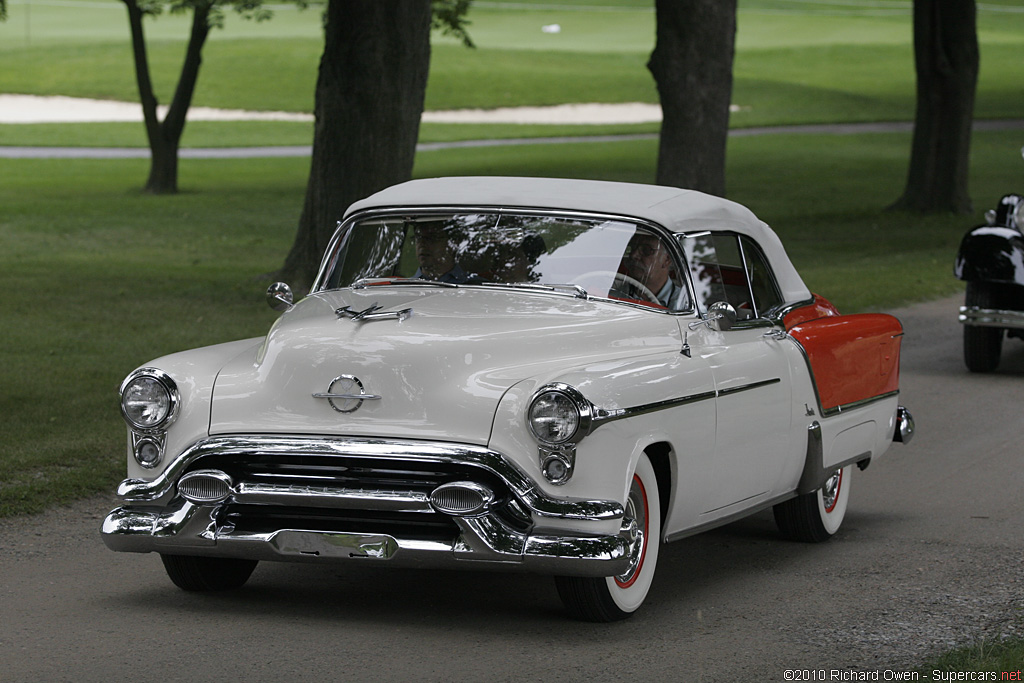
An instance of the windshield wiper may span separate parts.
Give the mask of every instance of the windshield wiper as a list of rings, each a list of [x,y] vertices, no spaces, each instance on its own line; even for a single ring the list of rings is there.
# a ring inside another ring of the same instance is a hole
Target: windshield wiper
[[[585,299],[589,299],[589,294],[582,286],[575,284],[553,284],[531,283],[508,283],[488,282],[486,283],[481,283],[480,286],[505,288],[524,289],[533,291],[562,292],[570,293],[577,298]]]
[[[458,284],[420,278],[384,277],[386,278],[362,278],[351,285],[353,289],[363,289],[369,286],[402,285],[439,286],[439,287],[456,288],[460,286]]]

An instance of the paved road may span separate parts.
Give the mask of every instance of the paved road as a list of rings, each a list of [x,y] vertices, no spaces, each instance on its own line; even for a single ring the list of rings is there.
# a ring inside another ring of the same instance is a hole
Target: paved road
[[[787,668],[902,672],[926,654],[978,635],[1024,628],[1020,613],[1024,605],[1021,524],[1024,519],[1024,470],[1021,466],[1020,414],[1024,401],[1024,343],[1011,343],[1000,374],[972,376],[963,369],[954,298],[898,311],[906,327],[902,400],[917,418],[918,433],[911,446],[894,445],[888,457],[855,474],[846,524],[828,544],[808,545],[779,541],[768,513],[664,548],[648,604],[629,621],[608,626],[566,621],[551,582],[544,577],[262,564],[243,591],[217,596],[188,595],[170,585],[156,556],[111,553],[100,542],[97,527],[112,501],[96,498],[40,516],[0,522],[0,681],[165,681],[169,680],[504,681],[782,681]]]
[[[908,122],[879,122],[872,123],[827,124],[757,127],[730,130],[729,137],[741,137],[786,134],[823,134],[842,135],[872,133],[911,132],[912,124]],[[424,143],[417,144],[417,151],[424,152],[446,149],[549,144],[562,144],[612,142],[658,138],[656,134],[625,134],[617,135],[566,136],[530,138],[513,138]],[[62,159],[77,158],[100,159],[133,158],[150,158],[149,148],[99,147],[42,147],[0,146],[0,158],[51,158]],[[269,146],[262,147],[200,148],[182,148],[179,153],[180,158],[191,159],[257,158],[262,157],[305,157],[311,155],[311,146]],[[974,131],[988,131],[1024,130],[1024,120],[989,120],[975,122]]]

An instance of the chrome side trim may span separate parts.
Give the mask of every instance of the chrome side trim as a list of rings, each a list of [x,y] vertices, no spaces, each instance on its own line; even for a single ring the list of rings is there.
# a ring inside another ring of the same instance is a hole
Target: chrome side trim
[[[771,378],[736,387],[710,391],[622,409],[610,410],[595,407],[592,431],[603,424],[651,413],[701,401],[714,399],[752,390],[780,382],[781,378]]]
[[[414,460],[420,462],[447,464],[468,464],[480,467],[504,480],[513,494],[533,512],[540,516],[587,520],[619,519],[623,514],[623,505],[617,501],[552,498],[539,489],[536,483],[509,459],[496,452],[482,447],[452,443],[377,439],[288,437],[284,436],[220,436],[199,441],[183,451],[161,474],[151,481],[128,479],[121,482],[117,491],[119,498],[132,503],[166,503],[173,493],[175,483],[188,466],[199,458],[212,455],[242,455],[256,453],[263,455],[331,455],[374,458],[385,460]]]
[[[889,392],[865,399],[838,406],[821,411],[822,417],[826,418],[830,417],[875,403],[899,395],[899,390]]]
[[[1020,311],[997,309],[984,309],[973,306],[960,306],[958,319],[961,324],[972,326],[1020,329],[1024,329],[1024,312]]]

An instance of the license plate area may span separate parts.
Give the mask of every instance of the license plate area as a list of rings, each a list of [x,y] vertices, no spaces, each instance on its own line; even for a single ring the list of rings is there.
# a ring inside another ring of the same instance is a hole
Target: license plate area
[[[294,557],[315,558],[389,560],[398,551],[398,543],[393,537],[381,534],[362,534],[292,530],[283,530],[274,534],[271,544],[279,554]]]

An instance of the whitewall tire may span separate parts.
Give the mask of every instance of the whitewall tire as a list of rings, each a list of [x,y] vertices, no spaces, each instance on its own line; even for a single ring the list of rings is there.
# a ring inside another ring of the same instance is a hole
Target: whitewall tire
[[[556,577],[558,592],[569,613],[574,617],[585,621],[608,622],[628,618],[643,604],[653,581],[661,542],[661,512],[659,491],[654,469],[647,455],[643,454],[638,462],[632,481],[623,519],[623,529],[627,529],[634,540],[630,548],[630,566],[620,575],[600,578],[584,577]]]

